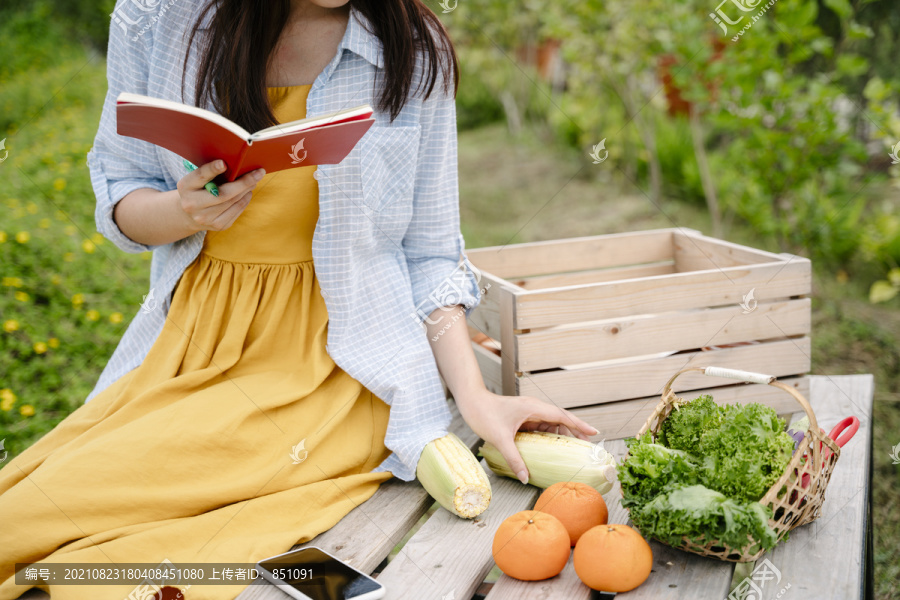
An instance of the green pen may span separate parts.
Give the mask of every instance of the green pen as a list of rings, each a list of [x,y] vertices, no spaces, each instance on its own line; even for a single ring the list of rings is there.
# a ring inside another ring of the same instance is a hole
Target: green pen
[[[219,196],[219,192],[218,188],[215,183],[211,182],[206,183],[204,187],[213,195],[217,197]],[[185,167],[189,172],[197,169],[198,167],[188,160],[183,158],[183,163]]]

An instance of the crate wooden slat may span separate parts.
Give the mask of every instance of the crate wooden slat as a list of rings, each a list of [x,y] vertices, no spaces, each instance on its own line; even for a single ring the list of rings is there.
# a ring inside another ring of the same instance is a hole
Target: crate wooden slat
[[[670,314],[615,319],[575,326],[565,326],[515,335],[514,339],[519,371],[534,371],[569,365],[663,352],[688,350],[711,345],[729,344],[751,340],[764,340],[805,334],[810,328],[810,299],[803,299],[759,304],[757,309],[749,314],[744,315],[739,307],[725,307],[686,311],[675,318]]]
[[[810,294],[811,285],[810,264],[808,260],[799,258],[789,262],[785,260],[769,263],[654,276],[628,280],[586,284],[531,291],[523,290],[517,296],[516,309],[517,325],[522,329],[529,329],[641,314],[650,314],[714,306],[738,305],[751,289],[755,289],[755,296],[760,302]]]
[[[559,369],[530,374],[520,379],[518,390],[521,395],[533,396],[565,408],[615,401],[623,397],[638,398],[657,394],[672,374],[686,367],[709,364],[730,368],[740,369],[751,363],[760,371],[779,377],[806,372],[810,370],[811,340],[806,336],[796,339],[775,341],[771,343],[680,353],[665,357],[619,365],[599,366],[568,370]],[[500,385],[500,359],[479,344],[475,349],[480,356],[479,361],[487,385],[492,389]],[[687,374],[677,379],[674,389],[680,391],[730,385],[730,380]],[[598,379],[604,382],[602,386],[595,384]]]
[[[672,374],[687,364],[713,365],[770,373],[780,378],[800,377],[810,369],[811,263],[805,258],[759,250],[705,236],[693,230],[674,228],[468,250],[468,255],[479,275],[484,297],[468,318],[471,335],[484,334],[498,355],[475,341],[476,358],[488,388],[501,394],[533,396],[568,409],[591,406],[594,427],[603,427],[603,404],[642,399],[657,393]],[[694,377],[682,384],[684,390],[712,388],[726,383],[709,384]],[[756,394],[766,402],[778,395],[767,392]],[[614,422],[621,407],[609,407]]]

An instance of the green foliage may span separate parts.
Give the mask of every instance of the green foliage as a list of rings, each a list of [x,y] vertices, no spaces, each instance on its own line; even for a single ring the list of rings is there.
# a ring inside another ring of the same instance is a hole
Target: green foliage
[[[0,165],[0,206],[3,216],[0,226],[0,375],[0,437],[13,457],[83,403],[142,300],[147,285],[150,253],[136,255],[123,253],[96,232],[94,221],[95,200],[86,164],[86,154],[92,143],[106,89],[104,63],[90,60],[88,52],[74,45],[48,69],[11,74],[0,88],[0,117],[8,131],[0,136],[6,138],[7,159]]]

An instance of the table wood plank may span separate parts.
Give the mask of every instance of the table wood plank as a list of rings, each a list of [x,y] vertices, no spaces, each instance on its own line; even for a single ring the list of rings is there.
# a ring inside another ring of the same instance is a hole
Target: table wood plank
[[[490,471],[489,476],[493,492],[491,503],[487,510],[474,520],[461,519],[445,510],[437,510],[411,538],[377,578],[388,590],[387,599],[415,598],[440,600],[469,600],[494,565],[491,549],[494,534],[501,522],[512,514],[532,507],[541,490],[531,485],[525,486],[517,480],[498,476]]]
[[[763,590],[762,599],[774,598],[786,587],[792,597],[809,598],[863,598],[865,589],[866,513],[871,484],[868,480],[872,431],[871,424],[874,384],[872,375],[816,376],[811,378],[810,401],[821,428],[827,432],[846,416],[854,415],[860,419],[859,432],[843,447],[825,494],[825,498],[819,518],[792,531],[789,538],[756,562],[757,568],[768,559],[778,571],[767,582],[756,582]]]
[[[360,570],[369,573],[373,571],[427,511],[434,502],[418,481],[406,482],[393,477],[381,485],[376,493],[368,500],[351,511],[334,526],[306,543],[296,545],[292,549],[308,546],[319,546]],[[249,586],[238,596],[238,600],[282,600],[289,597],[274,586],[267,584]],[[453,418],[450,430],[458,435],[465,444],[474,449],[480,440],[462,419],[452,400],[449,405]]]

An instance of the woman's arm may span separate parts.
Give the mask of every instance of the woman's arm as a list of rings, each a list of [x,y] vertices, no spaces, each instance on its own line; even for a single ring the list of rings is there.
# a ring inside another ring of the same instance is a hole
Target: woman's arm
[[[467,330],[464,306],[459,305],[434,310],[425,322],[428,337],[439,371],[446,382],[464,420],[479,437],[492,443],[501,453],[522,482],[527,483],[529,476],[523,460],[514,443],[515,432],[521,430],[536,430],[545,431],[558,428],[558,433],[572,435],[584,439],[599,432],[596,429],[566,410],[533,397],[523,396],[501,396],[487,390],[475,357]]]

